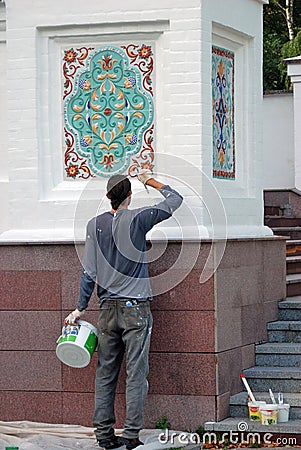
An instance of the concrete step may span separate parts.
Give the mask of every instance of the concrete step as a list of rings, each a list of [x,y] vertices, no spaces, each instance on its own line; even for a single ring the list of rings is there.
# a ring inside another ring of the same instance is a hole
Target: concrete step
[[[299,367],[278,367],[255,366],[243,371],[253,392],[268,392],[270,388],[274,392],[295,392],[297,393],[301,391],[301,371]]]
[[[286,236],[290,238],[291,239],[297,240],[301,239],[301,227],[299,226],[295,227],[272,227],[273,232],[275,235],[282,236]]]
[[[279,217],[282,213],[281,207],[277,205],[278,206],[267,206],[265,203],[264,208],[264,214],[265,220],[268,218]]]
[[[301,255],[296,255],[292,256],[287,256],[286,259],[286,273],[289,274],[294,274],[301,273]]]
[[[230,417],[248,417],[248,396],[247,392],[241,392],[237,394],[230,397]],[[284,403],[288,403],[290,406],[289,419],[301,419],[301,393],[283,393]],[[271,401],[269,394],[266,392],[254,392],[255,400],[262,401],[266,401],[266,403],[270,403]],[[274,395],[277,402],[277,393],[274,391]]]
[[[287,256],[294,255],[296,256],[301,255],[301,240],[295,240],[291,239],[286,241],[286,252]]]
[[[288,297],[284,300],[278,303],[279,317],[280,320],[289,321],[297,321],[301,320],[301,296],[297,296],[293,297]]]
[[[271,344],[273,342],[284,343],[301,343],[301,321],[287,321],[279,320],[281,321],[269,322],[267,325],[268,336],[268,340]]]
[[[271,228],[278,228],[297,227],[301,227],[301,218],[295,217],[279,216],[281,215],[277,216],[273,215],[275,216],[266,216],[265,219],[265,225],[270,227]]]
[[[228,433],[228,437],[230,441],[230,433],[232,430],[232,436],[239,436],[244,438],[244,440],[248,439],[248,433],[260,433],[261,444],[262,443],[274,442],[284,446],[287,446],[291,448],[295,448],[295,445],[300,445],[301,441],[301,420],[290,420],[285,423],[281,423],[273,425],[263,425],[259,422],[253,422],[243,416],[234,418],[230,417],[219,422],[206,422],[204,427],[207,432],[207,437],[209,432],[213,433],[210,438],[213,439],[215,433]],[[281,435],[281,440],[276,441],[279,439],[279,435]],[[249,435],[249,439],[251,439],[252,435]],[[259,440],[258,436],[255,437]],[[222,446],[217,448],[223,448]]]
[[[291,297],[292,296],[297,296],[301,295],[301,273],[296,273],[298,274],[288,274],[286,277],[287,296]]]
[[[257,366],[266,366],[297,367],[301,367],[301,344],[295,343],[269,343],[257,345],[255,349],[255,362]]]

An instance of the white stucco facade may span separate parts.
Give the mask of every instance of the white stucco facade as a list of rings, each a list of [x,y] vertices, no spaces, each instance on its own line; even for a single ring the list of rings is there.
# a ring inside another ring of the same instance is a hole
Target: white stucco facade
[[[264,170],[264,190],[289,190],[294,189],[301,190],[301,170],[300,147],[301,138],[300,129],[301,111],[300,107],[301,91],[301,56],[286,59],[288,70],[288,74],[291,78],[293,90],[289,92],[284,91],[280,92],[269,93],[264,96],[263,108],[264,114],[263,118]]]
[[[0,3],[0,57],[2,62],[0,68],[0,102],[1,106],[0,113],[0,146],[1,157],[0,174],[0,202],[2,212],[0,222],[0,231],[9,227],[8,195],[8,179],[9,175],[8,164],[8,135],[7,130],[8,126],[7,121],[7,115],[8,111],[7,104],[7,87],[6,83],[7,79],[6,72],[6,17],[4,5]]]
[[[295,163],[294,140],[294,108],[293,93],[287,93],[278,93],[268,94],[264,96],[263,109],[264,113],[263,118],[263,134],[264,162],[263,166],[264,170],[264,189],[270,190],[273,189],[290,189],[295,187]]]
[[[162,229],[166,236],[180,238],[268,236],[272,232],[263,225],[263,155],[261,66],[262,62],[262,5],[266,1],[250,0],[188,0],[184,3],[177,0],[153,0],[144,4],[135,0],[102,3],[91,1],[70,0],[46,2],[39,0],[7,0],[0,8],[0,55],[3,62],[0,71],[0,99],[2,104],[0,127],[1,146],[0,195],[2,213],[0,221],[0,240],[73,240],[76,227],[75,238],[83,238],[87,218],[108,207],[107,203],[100,202],[105,192],[106,179],[85,181],[65,179],[62,164],[62,119],[60,53],[63,46],[98,45],[126,42],[139,38],[152,41],[155,49],[156,67],[155,79],[156,147],[155,172],[165,181],[180,190],[185,197],[186,206],[176,213],[175,219]],[[235,111],[235,159],[236,175],[234,180],[212,179],[212,125],[211,60],[212,44],[231,50],[235,56],[235,82],[234,89]],[[138,194],[133,206],[156,200],[153,193],[148,194],[135,179],[132,186]],[[244,14],[234,14],[238,10]]]
[[[301,55],[291,58],[286,59],[288,66],[288,75],[290,76],[293,87],[294,92],[293,99],[294,111],[292,123],[293,125],[294,147],[294,170],[293,174],[294,178],[294,187],[300,191],[301,189],[301,157],[300,153],[301,137],[300,127],[301,113]]]

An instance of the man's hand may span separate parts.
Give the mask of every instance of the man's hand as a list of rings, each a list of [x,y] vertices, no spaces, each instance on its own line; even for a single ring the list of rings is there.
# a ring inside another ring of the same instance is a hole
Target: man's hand
[[[65,318],[64,323],[66,325],[74,325],[77,321],[79,319],[84,315],[85,311],[86,310],[80,311],[77,309],[76,309],[72,312]]]
[[[141,170],[138,175],[138,180],[145,185],[146,185],[149,180],[153,178],[153,176],[150,170],[146,169],[142,170]]]

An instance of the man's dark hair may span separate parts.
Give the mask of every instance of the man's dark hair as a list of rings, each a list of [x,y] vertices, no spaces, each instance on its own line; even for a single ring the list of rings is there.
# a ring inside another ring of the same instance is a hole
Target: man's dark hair
[[[110,199],[112,208],[116,211],[120,205],[128,196],[128,194],[131,190],[131,185],[130,181],[126,176],[122,175],[114,175],[108,180],[107,187],[107,197]]]

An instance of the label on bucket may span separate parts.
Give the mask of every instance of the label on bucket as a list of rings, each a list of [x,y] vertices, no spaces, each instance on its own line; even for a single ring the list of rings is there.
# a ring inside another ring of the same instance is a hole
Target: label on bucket
[[[84,346],[89,352],[91,356],[92,356],[97,346],[97,337],[94,333],[90,333],[88,337]]]
[[[76,341],[77,335],[63,335],[59,338],[58,343],[58,344],[64,342],[74,342]]]
[[[261,417],[261,421],[262,425],[270,425],[277,424],[277,415],[278,411],[275,406],[276,405],[267,405],[264,407],[260,407]]]
[[[266,404],[266,402],[262,401],[258,401],[256,402],[248,402],[249,414],[249,416],[250,420],[254,421],[258,421],[261,420],[260,406],[262,406]]]
[[[249,406],[249,416],[250,420],[255,421],[260,420],[261,416],[259,409],[259,406]]]

